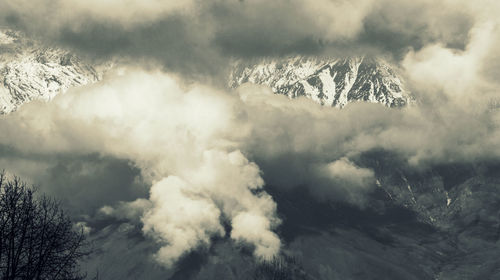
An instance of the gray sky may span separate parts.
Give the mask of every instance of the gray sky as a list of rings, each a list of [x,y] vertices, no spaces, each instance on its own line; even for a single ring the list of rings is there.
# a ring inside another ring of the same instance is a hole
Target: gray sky
[[[268,184],[285,193],[299,185],[306,186],[315,203],[340,202],[362,210],[370,206],[370,196],[376,189],[376,173],[370,166],[362,166],[360,158],[370,151],[381,150],[397,155],[410,168],[422,172],[440,164],[457,163],[467,164],[495,160],[500,156],[500,111],[490,106],[498,97],[499,50],[498,5],[495,1],[422,1],[323,0],[314,2],[295,0],[261,1],[178,1],[132,0],[125,5],[119,1],[47,0],[5,0],[0,7],[0,24],[23,32],[49,45],[70,49],[97,62],[120,61],[99,83],[71,90],[49,102],[31,102],[13,114],[2,116],[0,124],[0,163],[9,167],[11,171],[42,185],[42,191],[59,195],[81,220],[91,224],[105,217],[137,226],[141,234],[158,247],[147,255],[164,267],[173,270],[181,257],[201,248],[210,248],[219,238],[250,246],[254,258],[272,258],[287,246],[278,230],[284,220],[278,214],[279,203],[265,190]],[[245,85],[235,90],[224,89],[226,71],[231,59],[253,59],[263,57],[281,57],[291,54],[340,56],[375,55],[387,57],[396,64],[419,101],[417,105],[401,109],[391,109],[375,104],[355,103],[341,110],[326,108],[304,98],[290,100],[263,86]]]
[[[145,2],[136,0],[128,1],[126,6],[118,0],[110,1],[57,0],[15,1],[3,1],[0,17],[3,25],[21,29],[50,43],[71,47],[82,53],[99,58],[106,58],[118,55],[127,57],[136,62],[141,58],[161,64],[170,71],[178,72],[191,78],[203,79],[206,75],[213,76],[225,71],[229,57],[246,58],[265,56],[280,56],[296,53],[342,56],[351,55],[382,54],[392,56],[399,60],[411,49],[418,50],[429,44],[441,44],[449,48],[463,50],[469,41],[469,32],[474,25],[483,20],[487,4],[479,5],[464,1],[391,1],[357,0],[353,1],[325,0],[312,2],[300,0],[254,1],[219,0],[201,1],[193,0],[181,2],[149,0]]]

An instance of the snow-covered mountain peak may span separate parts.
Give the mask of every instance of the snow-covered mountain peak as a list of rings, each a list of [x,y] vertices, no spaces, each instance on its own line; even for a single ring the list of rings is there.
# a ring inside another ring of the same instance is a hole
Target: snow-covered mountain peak
[[[252,64],[239,61],[234,63],[229,80],[229,86],[235,88],[246,82],[270,86],[275,93],[287,95],[291,98],[306,96],[321,104],[341,108],[353,101],[364,101],[383,104],[389,107],[400,107],[412,102],[413,99],[409,91],[405,88],[404,83],[390,64],[379,58],[354,57],[346,58],[327,58],[295,56],[281,59],[265,59]]]
[[[264,59],[253,63],[235,62],[229,78],[229,86],[235,88],[244,83],[248,82],[270,86],[275,93],[286,95],[291,98],[305,96],[323,105],[341,108],[354,101],[363,101],[382,104],[389,107],[401,107],[413,101],[412,95],[405,87],[404,83],[392,65],[380,58],[351,57],[347,58],[333,58],[298,56],[292,56],[279,59]],[[94,66],[66,50],[48,47],[26,38],[19,32],[0,29],[0,114],[14,111],[22,104],[34,99],[48,100],[72,87],[93,83],[100,79],[100,71]]]
[[[84,85],[98,81],[101,77],[92,65],[72,54],[69,51],[45,46],[35,41],[29,40],[25,38],[18,32],[7,30],[0,30],[0,114],[10,113],[15,110],[24,103],[36,99],[49,100],[59,93],[63,93],[72,87]]]

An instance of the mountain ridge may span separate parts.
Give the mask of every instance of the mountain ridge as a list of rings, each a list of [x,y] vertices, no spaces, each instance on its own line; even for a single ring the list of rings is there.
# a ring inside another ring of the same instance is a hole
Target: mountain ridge
[[[24,38],[20,33],[9,30],[0,30],[0,114],[10,113],[17,110],[21,105],[32,100],[36,99],[48,101],[58,94],[63,93],[73,87],[85,85],[97,82],[101,79],[101,74],[96,70],[94,66],[66,50],[48,47],[37,42]]]
[[[265,59],[252,63],[237,61],[233,64],[228,83],[229,88],[236,88],[240,85],[247,82],[269,86],[277,94],[282,94],[292,98],[305,96],[323,105],[341,108],[352,102],[363,101],[382,104],[388,107],[402,107],[414,102],[412,94],[407,90],[403,80],[392,65],[380,58],[357,57],[337,58],[326,58],[299,56],[292,56],[280,59]]]

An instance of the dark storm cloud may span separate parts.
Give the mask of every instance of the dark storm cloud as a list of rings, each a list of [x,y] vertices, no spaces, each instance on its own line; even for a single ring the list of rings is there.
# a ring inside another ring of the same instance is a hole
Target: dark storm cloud
[[[273,200],[262,188],[264,183],[257,165],[247,160],[232,140],[226,141],[221,135],[228,134],[236,138],[243,133],[232,128],[235,117],[232,113],[237,107],[235,97],[206,87],[193,88],[186,92],[174,79],[160,72],[152,73],[136,71],[122,73],[118,71],[105,81],[90,88],[82,89],[72,94],[61,95],[60,108],[48,114],[31,114],[27,108],[47,108],[56,103],[29,103],[16,113],[5,116],[0,123],[5,129],[5,133],[0,135],[5,144],[29,154],[74,154],[83,155],[96,153],[114,158],[129,159],[140,169],[150,187],[148,200],[140,200],[140,194],[135,194],[136,201],[125,204],[129,209],[137,208],[143,226],[143,233],[158,241],[162,245],[155,256],[162,265],[172,266],[178,258],[200,246],[210,244],[212,237],[230,236],[235,242],[251,243],[255,248],[254,255],[259,258],[269,258],[279,252],[281,242],[273,230],[280,222],[275,214],[276,206]],[[91,177],[101,175],[94,168],[107,166],[94,161],[87,164],[65,162],[73,176],[60,179],[72,181],[77,185],[97,183]],[[41,135],[23,138],[24,129],[10,122],[11,118],[34,125],[40,129]],[[231,222],[231,231],[226,233],[221,221]],[[60,114],[59,109],[66,111],[67,106],[73,107],[71,115]],[[104,177],[119,173],[109,172],[99,179],[104,182],[113,179]],[[128,186],[112,185],[117,193]],[[113,208],[104,208],[104,213],[114,214]],[[67,168],[60,168],[64,175]],[[81,196],[82,201],[89,196]],[[123,205],[117,205],[118,211]]]
[[[498,31],[493,17],[462,1],[338,1],[320,0],[311,5],[310,1],[188,1],[181,4],[156,0],[130,1],[125,5],[118,0],[52,0],[8,0],[0,11],[3,22],[52,43],[71,47],[85,54],[103,59],[123,57],[136,63],[156,61],[169,70],[194,78],[221,74],[230,57],[243,58],[286,55],[290,53],[339,54],[388,53],[400,58],[411,89],[429,102],[396,111],[376,104],[353,103],[342,110],[322,107],[307,99],[290,100],[283,96],[273,95],[269,88],[247,85],[234,92],[225,92],[198,84],[185,88],[176,80],[164,73],[132,69],[109,73],[101,83],[61,95],[49,103],[28,103],[16,113],[2,117],[0,143],[12,148],[6,152],[11,168],[32,177],[42,174],[55,193],[69,181],[72,186],[63,195],[75,194],[75,207],[111,205],[102,212],[112,213],[126,207],[143,222],[143,233],[160,242],[155,258],[169,267],[183,255],[220,237],[229,236],[235,242],[246,242],[255,247],[254,256],[265,258],[278,254],[282,245],[274,230],[279,224],[275,201],[262,188],[264,181],[286,191],[288,186],[306,185],[317,200],[341,201],[364,207],[369,193],[375,188],[376,174],[370,168],[357,164],[356,158],[366,152],[379,149],[394,153],[414,169],[450,162],[469,162],[498,158],[500,149],[500,112],[493,110],[484,112],[484,104],[499,91],[493,75],[482,77],[483,72],[496,73],[498,65],[488,60],[498,54],[494,39]],[[144,193],[135,189],[138,170],[150,186],[148,199],[115,204],[115,199],[130,200],[143,197]],[[54,154],[68,154],[71,158],[49,158]],[[94,199],[100,195],[113,198],[109,200]],[[46,156],[34,159],[26,155]]]
[[[20,29],[44,39],[48,42],[69,46],[88,55],[104,58],[119,55],[134,59],[143,59],[160,63],[168,69],[193,77],[223,73],[229,57],[248,58],[266,56],[280,56],[296,53],[302,54],[357,55],[369,53],[384,53],[394,55],[399,59],[409,48],[418,49],[432,43],[440,43],[453,48],[462,48],[467,44],[469,30],[473,26],[476,12],[466,6],[447,1],[438,3],[431,1],[379,1],[367,0],[345,1],[322,0],[312,5],[307,1],[296,0],[288,1],[235,1],[225,0],[203,1],[187,1],[180,4],[150,0],[141,5],[140,1],[131,1],[127,6],[118,1],[60,1],[56,0],[16,1],[8,0],[0,11],[0,21],[5,25]]]
[[[0,145],[0,169],[5,169],[11,174],[16,175],[36,186],[40,192],[60,199],[70,214],[76,217],[80,215],[93,216],[98,209],[105,205],[113,205],[120,201],[126,201],[135,199],[139,197],[147,197],[148,189],[141,179],[140,170],[136,168],[128,161],[94,154],[44,154],[25,152],[6,146]]]
[[[101,2],[97,1],[73,1],[44,0],[40,1],[6,1],[6,8],[0,11],[0,25],[25,31],[28,35],[41,40],[50,45],[57,45],[67,48],[71,48],[80,54],[93,58],[105,60],[118,57],[134,63],[158,63],[167,69],[182,73],[191,78],[201,77],[199,75],[215,74],[221,72],[222,56],[215,53],[208,37],[210,33],[210,23],[204,21],[191,13],[184,13],[170,12],[170,4],[160,1],[148,1],[154,4],[150,7],[140,1],[133,1],[126,5],[118,1]],[[174,4],[174,7],[183,6]]]
[[[427,45],[435,43],[442,44],[451,48],[464,49],[468,42],[468,35],[470,30],[474,24],[474,13],[459,5],[449,5],[449,2],[421,1],[392,1],[388,2],[382,1],[378,2],[363,21],[363,28],[358,37],[358,42],[363,45],[370,46],[384,50],[397,55],[403,55],[410,47],[417,50]]]
[[[103,205],[112,205],[120,201],[127,201],[142,197],[147,197],[148,188],[144,183],[140,181],[140,171],[125,161],[107,157],[101,157],[97,155],[88,155],[85,156],[61,159],[42,176],[39,183],[45,192],[53,196],[56,196],[63,200],[68,207],[79,214],[93,215]]]
[[[203,32],[201,26],[193,26],[188,19],[177,16],[173,16],[154,22],[135,25],[129,28],[115,23],[92,22],[85,24],[81,30],[74,30],[68,27],[62,28],[58,36],[54,39],[64,46],[76,49],[84,54],[105,59],[121,56],[136,62],[141,60],[158,62],[167,69],[177,71],[191,78],[199,78],[201,74],[217,73],[221,71],[222,57],[213,50],[201,37],[198,33]]]
[[[425,168],[435,163],[468,162],[499,157],[500,115],[498,111],[477,111],[487,99],[477,75],[492,46],[489,40],[492,28],[476,29],[465,51],[457,53],[442,46],[431,46],[409,53],[403,64],[413,85],[431,96],[438,92],[447,98],[438,106],[418,106],[397,110],[374,104],[354,103],[341,110],[324,107],[304,98],[291,100],[262,86],[244,85],[236,91],[228,92],[201,85],[181,86],[177,80],[162,72],[149,72],[142,69],[117,69],[109,73],[102,82],[61,95],[48,103],[32,102],[23,106],[19,111],[2,117],[0,143],[29,154],[98,154],[130,161],[140,169],[150,187],[148,198],[104,208],[108,214],[127,206],[132,214],[141,217],[143,233],[158,241],[161,247],[155,256],[164,265],[171,266],[186,253],[211,244],[214,238],[229,237],[235,242],[251,244],[257,257],[266,259],[279,253],[282,243],[274,230],[279,224],[275,201],[262,188],[264,182],[286,191],[298,184],[306,185],[314,196],[320,200],[339,201],[365,207],[368,195],[375,189],[376,173],[369,168],[358,164],[355,158],[377,148],[395,153],[412,167]],[[89,165],[65,162],[79,186],[80,170],[104,165],[91,161]],[[231,224],[230,232],[223,226]],[[112,185],[119,192],[119,185]],[[93,184],[93,180],[81,180]]]
[[[209,15],[215,26],[213,45],[223,52],[240,57],[253,57],[258,56],[283,55],[294,52],[301,53],[319,53],[323,48],[322,38],[316,35],[314,30],[310,29],[312,24],[311,20],[291,3],[287,5],[282,1],[275,1],[264,3],[260,1],[215,1],[214,5],[208,5]]]
[[[313,54],[356,55],[371,53],[389,53],[400,58],[410,48],[419,49],[428,44],[441,43],[452,48],[464,48],[468,41],[468,33],[474,23],[473,13],[457,6],[426,1],[353,1],[350,5],[340,1],[322,1],[313,5],[296,1],[280,1],[258,5],[259,1],[244,1],[240,2],[225,2],[214,4],[211,9],[215,28],[215,44],[224,51],[241,57],[284,55],[292,53]],[[315,6],[324,10],[311,8]]]

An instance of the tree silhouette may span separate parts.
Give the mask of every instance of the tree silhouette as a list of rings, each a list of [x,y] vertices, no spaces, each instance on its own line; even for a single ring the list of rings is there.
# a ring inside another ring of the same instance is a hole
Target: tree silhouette
[[[18,178],[7,179],[3,171],[0,175],[0,276],[2,280],[33,279],[39,280],[80,279],[85,277],[79,273],[78,261],[91,252],[87,248],[83,229],[77,229],[61,208],[59,203],[55,200],[43,195],[38,197],[34,195],[34,189]]]

